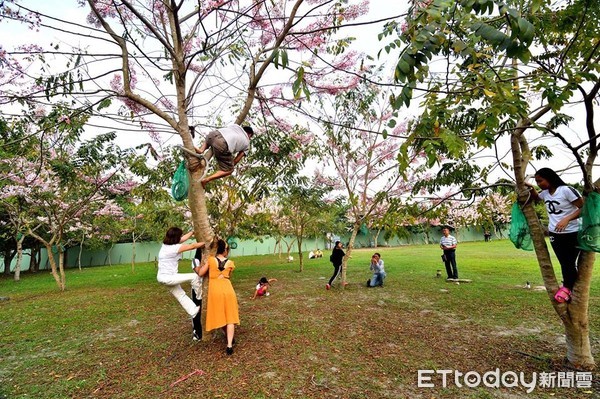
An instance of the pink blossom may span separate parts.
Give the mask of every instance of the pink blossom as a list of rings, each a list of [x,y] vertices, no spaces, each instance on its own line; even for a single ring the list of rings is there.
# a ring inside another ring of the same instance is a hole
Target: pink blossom
[[[289,154],[289,157],[291,160],[298,161],[302,158],[302,152],[296,152],[292,154]]]
[[[58,122],[60,123],[64,123],[68,125],[72,124],[70,119],[69,116],[65,115],[61,115],[60,117],[59,115]]]
[[[280,149],[278,145],[276,143],[272,142],[269,147],[269,148],[271,152],[276,154],[279,153]]]

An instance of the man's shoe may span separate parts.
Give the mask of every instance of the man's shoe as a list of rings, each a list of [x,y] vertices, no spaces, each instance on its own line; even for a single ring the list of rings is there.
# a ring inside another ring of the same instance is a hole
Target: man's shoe
[[[197,341],[201,340],[201,336],[198,334],[197,334],[195,330],[193,330],[193,334],[192,337],[193,341]]]
[[[330,284],[326,284],[326,290],[330,290],[331,289],[331,285]]]
[[[228,355],[232,355],[233,353],[233,347],[227,347],[226,350],[226,354]]]

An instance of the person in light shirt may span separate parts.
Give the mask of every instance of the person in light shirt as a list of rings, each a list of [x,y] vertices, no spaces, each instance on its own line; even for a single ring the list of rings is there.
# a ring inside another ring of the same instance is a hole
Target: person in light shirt
[[[187,296],[180,284],[190,282],[194,291],[200,292],[201,281],[198,273],[178,273],[179,261],[182,257],[182,252],[198,249],[204,247],[204,242],[197,242],[186,244],[185,242],[192,237],[194,231],[184,234],[179,227],[171,227],[167,231],[161,248],[158,255],[158,264],[157,281],[168,288],[171,293],[178,301],[191,318],[194,320],[200,311],[200,306],[195,303],[191,298]],[[198,338],[193,336],[194,339]]]
[[[371,259],[370,270],[373,274],[372,278],[367,281],[367,287],[383,287],[384,279],[385,281],[386,273],[384,267],[384,261],[381,257],[380,253],[374,253]]]
[[[450,231],[448,227],[444,227],[442,230],[443,235],[440,240],[440,247],[443,251],[443,257],[447,274],[447,279],[451,280],[458,279],[458,273],[455,254],[457,243],[456,238],[450,235]]]
[[[220,128],[211,132],[207,135],[206,140],[200,148],[196,147],[195,149],[198,154],[204,154],[210,146],[217,163],[218,170],[213,174],[202,179],[202,186],[205,187],[208,182],[228,176],[233,173],[235,165],[237,165],[248,151],[250,140],[254,134],[253,129],[248,126],[242,127],[234,124],[224,128]]]
[[[579,226],[578,221],[583,203],[583,199],[580,193],[568,185],[551,168],[540,168],[535,175],[535,180],[541,191],[537,192],[529,183],[531,196],[535,202],[544,201],[547,210],[549,221],[548,227],[551,245],[560,263],[563,279],[563,285],[555,294],[556,302],[568,302],[571,298],[571,292],[578,277],[577,262],[580,252],[578,245],[577,234]]]

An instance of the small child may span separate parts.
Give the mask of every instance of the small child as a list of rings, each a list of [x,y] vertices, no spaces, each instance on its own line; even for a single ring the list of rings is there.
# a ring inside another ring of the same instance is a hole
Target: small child
[[[278,280],[274,278],[268,279],[266,277],[262,277],[256,286],[254,296],[251,298],[254,299],[258,296],[268,296],[271,294],[267,291],[271,283],[276,281]]]

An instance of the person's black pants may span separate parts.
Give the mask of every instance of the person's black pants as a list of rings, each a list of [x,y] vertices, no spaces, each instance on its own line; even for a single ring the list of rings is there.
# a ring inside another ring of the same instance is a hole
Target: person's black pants
[[[458,279],[458,274],[455,256],[455,250],[444,250],[444,254],[446,258],[445,261],[445,265],[447,273],[448,278],[454,279]]]
[[[554,233],[550,233],[550,240],[552,247],[561,266],[563,281],[563,285],[571,291],[578,277],[577,260],[581,250],[577,248],[578,244],[577,237],[577,232],[560,234]]]
[[[334,265],[334,272],[328,283],[331,286],[333,282],[337,277],[339,274],[341,270],[342,265],[341,264],[339,265]]]
[[[202,337],[201,311],[199,311],[195,317],[192,320],[193,329],[199,337]],[[201,308],[202,306],[202,297],[198,298],[197,299],[196,294],[194,289],[191,289],[191,298],[194,303]]]

